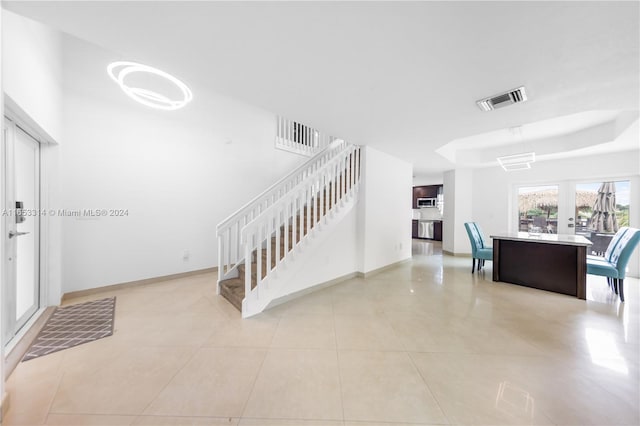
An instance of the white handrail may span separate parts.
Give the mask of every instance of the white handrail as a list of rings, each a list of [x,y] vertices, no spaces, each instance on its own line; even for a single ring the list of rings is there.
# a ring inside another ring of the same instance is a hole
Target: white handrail
[[[278,115],[276,123],[276,133],[275,146],[276,148],[303,155],[312,156],[330,144],[335,138],[299,122]]]
[[[304,179],[341,152],[347,144],[343,140],[336,139],[312,158],[275,183],[220,223],[216,227],[218,242],[218,281],[233,277],[237,268],[244,260],[244,252],[241,242],[240,234],[243,227],[256,218],[267,208],[282,197]]]
[[[254,255],[256,263],[256,280],[252,280],[252,267],[245,267],[245,298],[250,294],[259,300],[261,288],[268,286],[268,276],[277,270],[281,263],[286,261],[307,238],[315,233],[318,227],[325,223],[335,210],[352,197],[358,191],[360,171],[360,147],[350,145],[317,169],[294,187],[286,194],[267,208],[258,216],[244,226],[241,231],[241,238],[244,248],[244,258],[249,265]],[[271,249],[274,242],[275,253]],[[256,288],[251,288],[254,281]],[[281,235],[284,234],[284,242]]]

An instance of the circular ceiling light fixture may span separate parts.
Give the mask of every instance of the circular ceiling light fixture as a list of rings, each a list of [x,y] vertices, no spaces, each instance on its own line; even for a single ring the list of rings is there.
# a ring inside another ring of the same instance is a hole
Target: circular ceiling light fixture
[[[183,107],[192,100],[193,96],[191,91],[185,83],[173,76],[163,71],[156,68],[133,62],[120,61],[111,63],[106,69],[110,77],[119,85],[126,95],[138,102],[147,106],[154,108],[166,110],[175,110]],[[146,88],[138,87],[133,87],[127,84],[126,78],[135,74],[145,74],[163,78],[175,86],[182,95],[182,99],[173,100],[168,96]]]

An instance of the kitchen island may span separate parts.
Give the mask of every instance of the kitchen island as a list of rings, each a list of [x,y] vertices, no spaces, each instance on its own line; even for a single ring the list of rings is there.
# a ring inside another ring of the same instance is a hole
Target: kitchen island
[[[500,281],[570,295],[582,299],[586,299],[586,261],[587,247],[593,243],[584,237],[575,235],[549,234],[530,235],[526,232],[491,235],[493,242],[493,281]]]

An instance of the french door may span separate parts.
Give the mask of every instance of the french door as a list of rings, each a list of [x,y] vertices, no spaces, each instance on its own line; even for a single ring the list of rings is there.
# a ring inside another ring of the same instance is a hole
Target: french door
[[[584,236],[593,242],[592,250],[594,254],[603,254],[611,238],[620,227],[629,225],[631,183],[629,179],[611,178],[605,179],[578,181],[565,181],[545,184],[527,185],[518,185],[515,190],[517,220],[515,221],[518,231],[524,232],[543,233],[576,234]]]
[[[40,144],[17,124],[5,117],[4,122],[4,133],[2,150],[3,164],[3,184],[4,208],[2,214],[5,233],[3,237],[4,249],[3,269],[5,274],[5,285],[3,289],[3,345],[7,344],[36,312],[40,306]]]

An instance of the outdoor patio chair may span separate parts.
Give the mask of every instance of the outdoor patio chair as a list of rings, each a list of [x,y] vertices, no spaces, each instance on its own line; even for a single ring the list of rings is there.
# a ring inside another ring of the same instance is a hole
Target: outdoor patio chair
[[[485,260],[492,260],[493,256],[493,251],[492,247],[486,244],[479,226],[474,222],[468,222],[464,224],[471,243],[472,253],[472,273],[474,273],[476,266],[476,258],[478,261],[478,271],[484,266]]]
[[[587,274],[602,276],[606,276],[610,286],[619,296],[621,301],[624,302],[624,293],[623,282],[625,277],[626,267],[631,255],[640,241],[640,230],[633,228],[623,227],[619,229],[610,242],[603,258],[589,255],[587,258]]]
[[[535,216],[533,219],[533,226],[539,228],[541,232],[549,232],[548,223],[547,218],[543,216]]]

